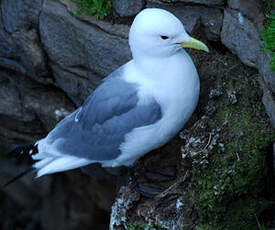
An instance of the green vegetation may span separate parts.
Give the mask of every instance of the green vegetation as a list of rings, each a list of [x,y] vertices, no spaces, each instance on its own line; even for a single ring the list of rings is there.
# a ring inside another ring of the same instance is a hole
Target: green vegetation
[[[145,229],[145,225],[139,225],[141,226],[135,225],[133,224],[128,222],[128,223],[125,224],[126,229],[129,230],[144,230]]]
[[[270,202],[265,199],[263,195],[267,172],[266,159],[268,148],[275,139],[274,131],[265,120],[264,110],[260,104],[255,102],[262,97],[254,88],[255,80],[245,78],[237,83],[229,80],[226,85],[226,92],[233,90],[239,91],[238,101],[235,105],[231,105],[226,94],[214,101],[216,112],[210,120],[209,128],[216,130],[220,129],[218,142],[223,144],[214,147],[209,154],[209,166],[205,168],[199,163],[194,165],[192,169],[193,174],[191,184],[191,198],[193,202],[201,224],[198,229],[203,230],[225,230],[229,229],[240,230],[246,230],[259,229],[257,222],[263,211],[270,207]]]
[[[78,10],[76,14],[78,16],[82,14],[82,13],[86,13],[90,15],[95,15],[98,19],[102,19],[110,12],[111,8],[111,1],[109,0],[73,0],[71,1],[78,4]]]
[[[263,39],[264,49],[265,49],[271,54],[270,61],[271,70],[274,71],[275,71],[275,13],[271,14],[273,15],[268,16],[268,21],[262,33],[263,33]]]
[[[264,12],[265,14],[269,14],[275,6],[274,0],[263,0]]]
[[[158,229],[158,226],[156,226],[153,224],[135,224],[128,222],[126,222],[124,226],[126,228],[124,229],[131,230],[143,230]]]

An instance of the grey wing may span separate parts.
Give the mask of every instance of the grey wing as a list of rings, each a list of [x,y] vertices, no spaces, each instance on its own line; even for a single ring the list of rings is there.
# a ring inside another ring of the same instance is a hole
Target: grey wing
[[[81,107],[72,114],[60,122],[52,132],[47,137],[47,144],[56,144],[56,149],[61,153],[71,155],[96,161],[102,161],[114,159],[120,155],[119,146],[125,141],[125,135],[135,128],[149,125],[157,121],[161,118],[161,109],[158,103],[153,98],[147,105],[138,105],[138,98],[136,86],[124,81],[119,78],[109,78],[90,95]],[[61,139],[64,141],[55,141]]]

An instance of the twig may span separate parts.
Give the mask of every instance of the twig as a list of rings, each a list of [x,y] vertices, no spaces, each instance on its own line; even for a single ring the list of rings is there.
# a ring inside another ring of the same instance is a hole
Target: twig
[[[212,138],[212,134],[210,133],[209,137],[208,142],[204,148],[203,149],[196,152],[193,154],[198,154],[199,153],[204,151],[202,150],[205,150],[210,144]]]
[[[202,149],[204,150],[208,147],[210,143],[212,138],[212,134],[210,133],[207,145]]]
[[[182,183],[187,179],[188,173],[190,171],[187,171],[184,176],[179,178],[178,181],[173,184],[165,190],[156,196],[155,199],[160,199],[166,196],[169,192],[173,191],[177,186],[178,188],[178,185]]]

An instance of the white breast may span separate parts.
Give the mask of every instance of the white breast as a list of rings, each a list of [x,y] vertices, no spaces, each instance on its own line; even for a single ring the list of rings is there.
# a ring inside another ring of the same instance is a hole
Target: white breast
[[[165,63],[153,63],[149,63],[148,67],[143,68],[144,72],[140,70],[133,61],[128,62],[125,69],[125,80],[139,85],[139,104],[146,103],[150,97],[154,97],[156,101],[160,104],[163,116],[157,123],[147,126],[137,128],[126,135],[125,141],[120,147],[122,153],[118,159],[114,162],[106,162],[102,165],[116,167],[121,165],[130,166],[140,157],[146,153],[165,144],[180,130],[190,117],[196,107],[199,95],[200,84],[197,72],[191,59],[188,54],[184,51],[176,55],[167,60],[161,60]]]

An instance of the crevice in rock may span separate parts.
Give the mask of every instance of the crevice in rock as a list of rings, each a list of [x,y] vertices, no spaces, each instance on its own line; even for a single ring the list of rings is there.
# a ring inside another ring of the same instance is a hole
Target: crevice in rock
[[[216,49],[214,50],[222,54],[223,55],[227,54],[225,53],[228,52],[233,53],[220,41],[212,41],[208,40],[209,45],[210,43],[211,48]]]
[[[54,83],[53,71],[52,70],[49,63],[50,61],[49,62],[49,57],[45,49],[44,50],[44,46],[41,38],[40,31],[40,22],[41,18],[40,20],[41,15],[44,2],[44,0],[43,0],[41,10],[38,16],[38,30],[37,28],[38,42],[39,46],[44,56],[45,65],[48,71],[49,78],[48,79],[52,81],[48,82],[40,82],[46,84],[50,84]]]
[[[80,20],[87,25],[92,26],[99,31],[100,31],[109,35],[109,36],[118,37],[120,37],[118,35],[108,32],[110,31],[105,30],[101,27],[96,24],[89,22],[91,23],[86,22],[88,21]]]
[[[126,25],[130,27],[131,24],[134,19],[135,16],[121,17],[113,10],[110,14],[106,16],[106,19],[112,24],[121,24]],[[144,10],[144,7],[143,8]]]
[[[274,157],[273,152],[275,149],[275,144],[273,143],[265,150],[267,153],[266,161],[267,169],[267,176],[265,184],[266,184],[265,195],[266,198],[272,202],[272,204],[269,209],[268,209],[263,213],[262,218],[264,223],[266,223],[265,227],[274,227],[275,225],[275,182],[274,184],[275,178],[275,155]]]
[[[0,57],[0,65],[1,69],[12,70],[16,72],[21,74],[25,74],[26,73],[26,69],[24,67],[19,61],[16,57],[7,58],[3,57]]]
[[[222,9],[226,6],[227,2],[225,1],[223,5],[209,5],[201,3],[202,4],[193,2],[189,1],[191,2],[175,1],[167,1],[159,0],[157,1],[147,1],[150,3],[162,4],[168,6],[178,6],[180,4],[184,6],[201,6],[209,8],[217,8]]]
[[[2,27],[4,32],[9,35],[12,35],[12,33],[8,32],[4,24],[3,16],[2,11],[2,5],[0,1],[0,8],[1,12],[0,12]]]
[[[88,68],[82,65],[73,65],[66,68],[66,69],[59,65],[58,65],[61,69],[70,73],[76,75],[81,78],[87,79],[87,78],[80,75],[74,71],[73,71],[69,68],[79,68],[81,70],[86,71],[92,73],[92,74],[97,76],[103,79],[103,78],[107,76],[105,76],[100,73],[99,73],[92,69],[88,69]]]
[[[109,36],[120,37],[116,34],[111,33],[111,32],[104,29],[100,26],[90,21],[88,21],[84,19],[80,16],[81,17],[76,17],[76,15],[70,10],[68,8],[62,1],[58,1],[58,3],[59,3],[66,8],[67,12],[74,18],[75,18],[85,24],[89,26],[92,26],[99,31],[100,31],[109,35]],[[104,21],[108,23],[110,23],[109,21],[103,20]],[[128,26],[131,23],[127,23]],[[126,37],[121,37],[123,38],[124,38]]]

